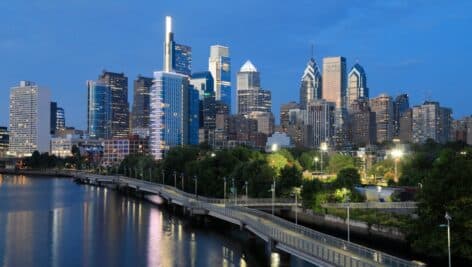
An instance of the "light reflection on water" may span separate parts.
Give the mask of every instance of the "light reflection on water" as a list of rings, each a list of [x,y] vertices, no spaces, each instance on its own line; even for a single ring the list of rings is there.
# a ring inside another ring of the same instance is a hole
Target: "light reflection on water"
[[[263,244],[255,244],[261,248],[259,252],[247,247],[252,242],[238,236],[228,229],[210,229],[213,227],[197,226],[190,220],[174,215],[172,211],[164,210],[148,202],[120,195],[110,189],[79,185],[75,185],[69,178],[31,178],[24,176],[0,176],[0,267],[19,266],[163,266],[225,266],[229,267],[244,266],[263,266],[270,264],[263,255]],[[272,253],[270,266],[307,266],[293,259],[289,262],[281,260],[277,253]],[[159,198],[153,197],[153,201],[160,202]]]

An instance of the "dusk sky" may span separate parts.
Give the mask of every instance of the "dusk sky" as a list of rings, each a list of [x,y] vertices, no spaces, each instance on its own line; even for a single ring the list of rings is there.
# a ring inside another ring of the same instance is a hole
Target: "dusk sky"
[[[236,74],[245,60],[250,59],[261,73],[261,86],[272,91],[273,111],[278,121],[280,104],[293,100],[298,101],[301,75],[310,56],[310,45],[315,44],[315,60],[321,66],[323,56],[343,56],[347,58],[348,71],[357,59],[366,71],[371,98],[385,92],[393,96],[403,92],[410,94],[410,104],[421,104],[425,99],[440,101],[441,105],[453,108],[453,116],[457,118],[472,114],[471,104],[472,94],[470,67],[472,60],[472,1],[374,1],[329,1],[299,0],[289,1],[235,0],[231,1],[217,0],[186,1],[96,0],[1,0],[0,7],[0,125],[8,125],[8,103],[10,87],[15,86],[19,80],[30,80],[51,90],[52,100],[65,109],[67,126],[74,126],[80,129],[86,129],[86,80],[95,80],[103,69],[125,73],[129,78],[130,105],[132,101],[132,81],[139,74],[151,76],[153,71],[161,69],[164,34],[164,22],[166,14],[172,16],[176,42],[189,45],[193,48],[193,71],[208,70],[209,45],[220,44],[229,46],[232,60],[233,112],[236,88]]]

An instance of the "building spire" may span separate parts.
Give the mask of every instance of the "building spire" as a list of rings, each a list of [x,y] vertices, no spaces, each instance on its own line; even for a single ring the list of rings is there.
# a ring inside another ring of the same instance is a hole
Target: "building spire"
[[[163,68],[165,72],[172,72],[173,58],[172,52],[173,44],[172,21],[172,16],[166,16],[165,21],[165,34],[164,55],[164,64]]]

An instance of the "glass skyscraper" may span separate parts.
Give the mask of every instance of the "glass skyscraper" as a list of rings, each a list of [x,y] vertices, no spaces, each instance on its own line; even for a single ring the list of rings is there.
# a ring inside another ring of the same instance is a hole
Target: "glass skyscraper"
[[[367,81],[366,74],[363,68],[360,64],[356,63],[349,72],[348,77],[348,82],[347,97],[348,99],[347,104],[347,108],[350,109],[350,106],[354,101],[362,98],[367,99],[369,98],[369,91],[367,85]]]
[[[111,136],[115,138],[124,138],[128,137],[129,133],[129,114],[128,91],[128,78],[122,73],[117,73],[105,71],[99,76],[99,81],[105,84],[110,88],[111,92]]]
[[[222,102],[231,108],[231,60],[229,56],[229,48],[224,46],[218,45],[214,45],[210,47],[209,68],[214,80],[215,99]]]
[[[192,50],[190,46],[188,46],[180,44],[173,43],[173,69],[175,72],[189,76],[191,75],[192,63]]]
[[[149,136],[149,127],[150,105],[150,91],[153,83],[153,79],[148,77],[138,76],[134,82],[134,94],[132,110],[131,117],[131,126],[133,134],[137,134],[143,136]]]
[[[306,105],[311,101],[321,99],[322,95],[321,73],[314,59],[310,58],[305,69],[301,80],[300,95],[300,105],[302,109],[306,109]]]
[[[88,96],[87,115],[88,135],[92,138],[102,138],[106,139],[111,138],[111,128],[112,106],[112,93],[110,87],[104,83],[92,81],[88,81],[87,84]]]
[[[63,108],[61,107],[57,107],[56,116],[56,130],[64,129],[66,128],[65,121],[65,112]]]

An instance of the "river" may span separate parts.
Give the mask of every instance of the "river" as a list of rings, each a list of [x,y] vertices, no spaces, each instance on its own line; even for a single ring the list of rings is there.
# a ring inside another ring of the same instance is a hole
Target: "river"
[[[233,226],[213,219],[208,222],[197,221],[181,216],[178,211],[156,204],[161,200],[157,197],[153,197],[148,201],[122,195],[110,189],[76,184],[69,178],[31,177],[24,176],[0,175],[0,267],[45,266],[163,266],[193,266],[197,267],[216,266],[230,267],[235,266],[283,266],[298,267],[312,266],[296,258],[274,253],[268,258],[264,252],[264,243]]]

